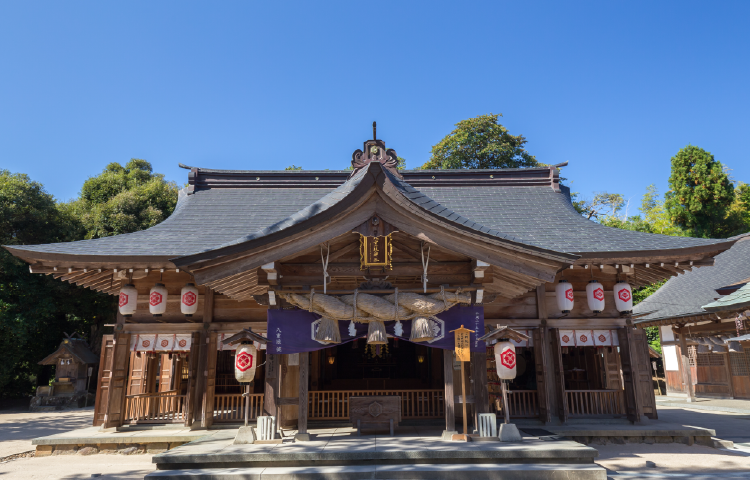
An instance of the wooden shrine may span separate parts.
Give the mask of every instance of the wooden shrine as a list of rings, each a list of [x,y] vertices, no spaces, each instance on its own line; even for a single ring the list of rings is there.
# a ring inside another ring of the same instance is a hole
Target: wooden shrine
[[[444,419],[446,431],[455,431],[457,422],[476,425],[475,415],[496,411],[492,359],[483,344],[473,344],[464,373],[468,390],[461,395],[461,365],[451,348],[435,348],[436,342],[452,340],[450,329],[441,330],[441,313],[418,313],[479,307],[482,315],[465,319],[464,325],[481,336],[501,324],[524,334],[515,339],[518,375],[508,386],[506,409],[512,418],[537,418],[545,422],[583,416],[624,417],[636,422],[656,414],[646,336],[634,327],[628,305],[631,289],[712,264],[714,257],[732,246],[735,241],[671,237],[608,228],[582,218],[573,209],[567,187],[560,185],[559,169],[566,165],[506,170],[397,170],[397,153],[375,138],[353,153],[350,171],[232,171],[188,167],[188,186],[181,191],[177,208],[169,219],[143,232],[79,242],[4,247],[29,265],[30,273],[48,275],[121,298],[113,333],[104,336],[97,379],[95,423],[108,428],[137,423],[177,423],[204,429],[262,415],[276,416],[279,426],[306,432],[308,422],[353,420],[358,397],[382,397],[388,406],[398,397],[400,419]],[[342,314],[326,320],[331,336],[315,339],[320,323],[311,323],[305,331],[315,348],[277,354],[288,333],[268,329],[269,312],[316,314],[324,295]],[[233,335],[247,329],[267,340],[257,345],[260,358],[250,393],[233,378]],[[374,319],[363,299],[391,307]],[[393,333],[410,327],[420,331],[420,338]],[[382,333],[378,342],[368,342],[370,327]],[[366,328],[358,339],[350,341],[348,332]]]

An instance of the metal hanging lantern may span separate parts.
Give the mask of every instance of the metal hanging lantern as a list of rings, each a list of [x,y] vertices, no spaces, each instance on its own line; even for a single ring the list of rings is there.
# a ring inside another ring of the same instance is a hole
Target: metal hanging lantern
[[[602,284],[595,280],[591,280],[586,287],[587,301],[590,310],[595,313],[601,313],[604,309],[605,305],[604,294],[604,288]]]
[[[235,377],[239,383],[248,383],[254,381],[255,373],[257,366],[257,351],[255,346],[251,343],[243,343],[238,346],[235,356]]]
[[[562,313],[569,313],[573,309],[574,303],[574,291],[571,283],[563,279],[556,285],[556,292],[557,304]]]
[[[632,288],[627,282],[619,282],[614,285],[613,291],[614,291],[615,304],[618,311],[623,314],[632,312],[633,308]]]
[[[515,348],[511,341],[502,341],[494,344],[494,353],[496,364],[496,369],[498,377],[502,380],[513,380],[516,376],[516,357]]]
[[[152,315],[157,316],[161,316],[166,311],[167,299],[167,290],[163,283],[158,283],[150,290],[149,299],[149,310]]]
[[[180,303],[181,311],[186,317],[190,317],[197,312],[199,292],[194,283],[188,283],[181,289]]]
[[[120,290],[119,299],[119,312],[126,317],[130,317],[135,313],[137,305],[137,290],[133,284],[127,284]]]

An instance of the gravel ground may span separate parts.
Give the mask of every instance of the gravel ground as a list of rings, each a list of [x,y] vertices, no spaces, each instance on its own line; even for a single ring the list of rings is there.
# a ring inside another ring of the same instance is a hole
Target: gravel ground
[[[599,452],[597,463],[613,472],[634,472],[656,474],[662,473],[707,474],[750,472],[750,453],[744,452],[735,452],[696,445],[692,446],[677,444],[627,444],[625,445],[616,445],[594,446]],[[654,462],[657,467],[646,467],[646,461]]]
[[[93,407],[82,409],[68,410],[39,413],[30,413],[27,406],[25,409],[6,410],[0,411],[0,458],[36,449],[31,444],[31,440],[38,437],[56,434],[80,428],[92,426],[93,418]]]

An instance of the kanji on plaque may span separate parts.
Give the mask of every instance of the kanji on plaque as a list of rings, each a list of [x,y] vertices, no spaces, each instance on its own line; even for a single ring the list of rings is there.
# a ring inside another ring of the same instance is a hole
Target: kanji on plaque
[[[471,344],[470,335],[475,331],[465,328],[462,324],[461,328],[452,331],[455,337],[455,352],[457,360],[463,362],[469,362],[471,353]]]

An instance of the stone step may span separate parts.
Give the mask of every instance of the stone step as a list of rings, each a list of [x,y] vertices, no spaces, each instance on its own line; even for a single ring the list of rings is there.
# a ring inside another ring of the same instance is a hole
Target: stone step
[[[410,464],[412,465],[336,466],[223,468],[171,470],[158,470],[145,476],[145,480],[358,480],[362,479],[421,480],[568,480],[607,480],[606,469],[594,464]]]

